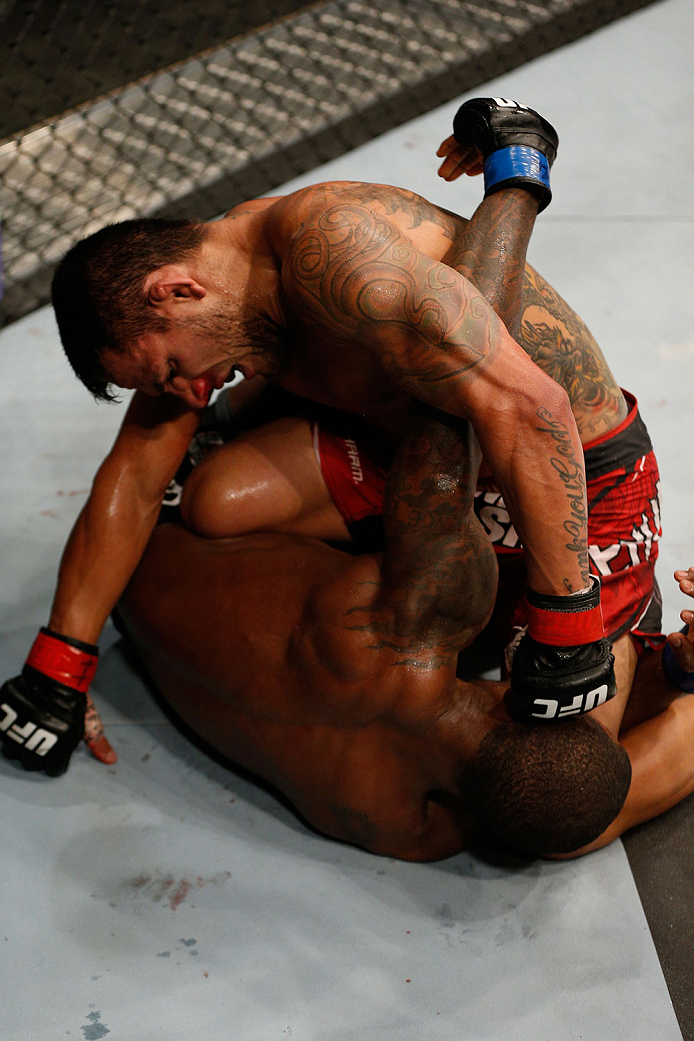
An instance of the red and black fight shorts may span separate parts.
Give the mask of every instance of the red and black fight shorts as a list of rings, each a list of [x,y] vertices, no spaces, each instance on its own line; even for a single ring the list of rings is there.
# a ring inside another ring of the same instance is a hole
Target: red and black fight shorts
[[[630,410],[621,425],[584,446],[588,508],[588,536],[591,573],[599,577],[602,584],[601,600],[606,632],[614,640],[627,632],[653,647],[662,645],[662,602],[654,571],[661,531],[658,467],[650,439],[633,394],[624,393]],[[381,511],[387,470],[375,462],[368,442],[335,433],[319,422],[313,422],[314,444],[329,493],[351,531]],[[482,481],[475,495],[474,508],[500,559],[522,556],[522,546],[499,491]],[[512,623],[523,624],[520,603]]]

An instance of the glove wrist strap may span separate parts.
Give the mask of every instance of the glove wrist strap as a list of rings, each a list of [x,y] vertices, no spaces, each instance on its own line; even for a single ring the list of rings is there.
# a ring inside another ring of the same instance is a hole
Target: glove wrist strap
[[[54,681],[86,694],[92,681],[98,662],[98,653],[90,653],[68,642],[63,638],[43,629],[39,633],[29,653],[26,664]]]
[[[598,580],[594,578],[590,589],[575,596],[552,596],[529,591],[526,597],[529,635],[537,642],[552,646],[577,646],[594,642],[603,638],[605,634],[600,599],[600,588]]]
[[[521,187],[526,183],[530,188],[534,185],[541,190],[542,210],[547,206],[551,198],[551,193],[549,177],[550,167],[546,156],[536,149],[522,145],[510,145],[490,153],[485,159],[483,164],[485,195],[498,190],[511,180]]]

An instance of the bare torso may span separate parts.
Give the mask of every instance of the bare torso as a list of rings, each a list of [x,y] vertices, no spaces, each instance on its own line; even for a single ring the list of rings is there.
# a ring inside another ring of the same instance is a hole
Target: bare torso
[[[358,247],[360,218],[371,226],[381,220],[379,234],[387,241],[398,239],[441,264],[455,266],[468,221],[402,188],[356,182],[332,182],[308,188],[283,198],[255,200],[230,212],[226,219],[244,224],[257,268],[250,281],[257,283],[258,293],[247,293],[249,315],[269,313],[291,353],[291,365],[274,381],[293,392],[331,406],[360,414],[371,422],[393,432],[401,430],[410,397],[387,375],[368,348],[360,347],[349,333],[341,340],[339,323],[332,331],[328,350],[325,331],[314,323],[305,297],[297,309],[282,288],[288,265],[301,265],[305,270],[321,267],[333,293],[351,292],[342,273],[350,262],[350,247]],[[567,390],[583,444],[615,427],[627,415],[625,401],[593,336],[578,316],[537,272],[527,265],[524,281],[519,342],[535,363]],[[320,222],[329,229],[335,213],[341,221],[347,209],[353,219],[344,225],[344,239],[338,251],[311,228],[302,239],[302,227],[320,215]]]
[[[352,558],[314,540],[267,534],[217,542],[196,539],[183,529],[165,525],[157,530],[122,605],[129,631],[147,671],[182,720],[231,761],[255,773],[280,790],[312,825],[326,834],[384,854],[411,859],[435,859],[455,853],[468,844],[475,826],[459,802],[438,799],[436,775],[428,769],[434,740],[430,722],[447,709],[456,711],[464,685],[446,670],[394,669],[394,655],[375,649],[372,633],[359,631],[360,603],[380,573],[377,557]],[[176,608],[185,603],[185,619]]]

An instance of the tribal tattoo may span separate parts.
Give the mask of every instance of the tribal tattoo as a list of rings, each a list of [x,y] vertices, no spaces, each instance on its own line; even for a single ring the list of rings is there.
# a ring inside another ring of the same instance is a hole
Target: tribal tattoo
[[[415,193],[405,189],[369,183],[354,182],[349,185],[349,197],[370,210],[375,203],[388,216],[402,214],[409,218],[411,229],[417,228],[426,223],[435,224],[449,240],[454,241],[460,234],[466,223],[464,219],[449,211],[434,205]]]
[[[399,230],[384,217],[350,200],[327,210],[302,229],[293,242],[289,271],[291,297],[298,297],[314,325],[323,330],[335,342],[359,343],[375,351],[384,370],[407,392],[444,409],[454,401],[455,390],[446,385],[468,378],[496,351],[496,317],[471,287],[448,267],[419,252]]]
[[[466,226],[459,231],[454,249],[446,257],[446,262],[471,281],[502,317],[512,336],[517,337],[520,312],[526,250],[537,210],[537,202],[530,194],[522,190],[508,191],[493,194],[480,206]]]
[[[479,450],[467,424],[420,408],[389,474],[384,504],[386,547],[382,567],[383,580],[376,600],[347,611],[345,629],[371,634],[376,638],[366,649],[378,651],[387,648],[397,653],[393,665],[431,670],[454,664],[459,650],[466,645],[486,618],[496,595],[496,558],[490,543],[473,513],[472,506],[479,465]]]

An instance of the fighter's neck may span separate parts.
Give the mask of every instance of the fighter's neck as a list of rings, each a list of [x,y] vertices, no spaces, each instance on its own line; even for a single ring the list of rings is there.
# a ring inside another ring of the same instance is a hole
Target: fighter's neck
[[[433,786],[443,791],[457,792],[461,769],[471,760],[484,736],[507,716],[502,701],[505,685],[496,681],[481,680],[469,681],[456,679],[448,707],[438,713],[414,740],[423,746],[416,752],[427,764]]]

